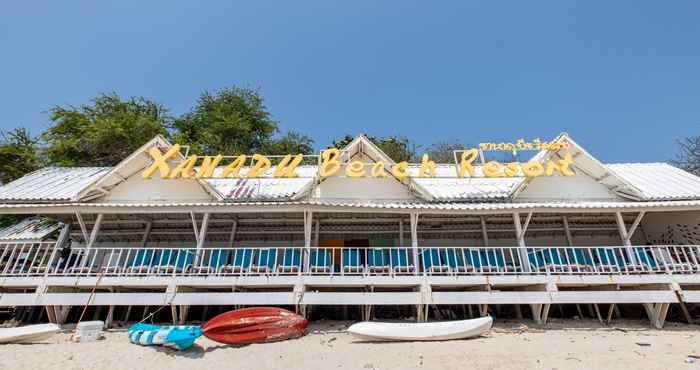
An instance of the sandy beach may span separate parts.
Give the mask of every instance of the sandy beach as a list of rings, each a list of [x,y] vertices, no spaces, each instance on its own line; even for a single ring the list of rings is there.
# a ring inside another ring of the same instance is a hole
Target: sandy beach
[[[144,347],[129,343],[124,329],[111,330],[105,333],[104,339],[90,343],[74,343],[69,341],[70,333],[65,332],[42,344],[0,346],[0,369],[191,369],[195,368],[260,369],[436,369],[459,368],[492,369],[659,369],[700,368],[700,360],[687,355],[700,355],[700,326],[669,323],[664,330],[650,329],[644,321],[619,321],[608,327],[603,327],[594,321],[552,320],[545,330],[526,321],[497,321],[490,334],[475,339],[444,342],[375,343],[357,342],[343,330],[351,323],[339,321],[312,322],[304,338],[282,342],[235,347],[221,345],[201,337],[194,347],[184,352],[155,347]]]

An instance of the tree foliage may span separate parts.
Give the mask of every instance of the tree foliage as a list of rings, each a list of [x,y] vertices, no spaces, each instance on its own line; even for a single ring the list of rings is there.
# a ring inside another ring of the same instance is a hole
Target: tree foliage
[[[417,161],[417,149],[420,147],[406,137],[397,136],[381,137],[376,137],[367,135],[367,138],[388,155],[393,160],[396,162],[400,162],[404,161],[413,162]],[[331,147],[341,149],[348,145],[354,138],[354,137],[347,133],[343,138],[337,139],[332,142]]]
[[[467,149],[467,147],[458,141],[450,142],[452,141],[439,141],[432,144],[427,148],[427,153],[431,159],[437,163],[454,163],[455,161],[454,152]]]
[[[25,128],[16,128],[14,130],[0,133],[0,184],[8,183],[28,173],[37,169],[41,166],[42,162],[38,152],[38,142],[36,138],[32,137]]]
[[[302,154],[314,154],[314,148],[313,146],[314,142],[309,136],[295,131],[290,131],[278,139],[271,140],[267,145],[267,148],[264,152],[271,155]]]
[[[677,166],[693,174],[700,176],[700,136],[694,136],[692,137],[688,137],[678,140],[679,151],[672,163]]]
[[[168,135],[167,129],[170,119],[167,108],[143,97],[132,97],[124,101],[117,94],[103,94],[93,99],[91,103],[77,107],[71,106],[56,106],[50,110],[50,119],[53,124],[42,136],[46,143],[46,152],[48,160],[53,164],[67,166],[113,166],[158,134]]]
[[[265,105],[259,90],[246,88],[230,87],[211,93],[206,91],[202,93],[194,107],[189,112],[174,121],[174,141],[191,146],[191,151],[200,154],[226,154],[257,153],[261,152],[270,145],[274,134],[278,133],[278,123],[272,119]]]

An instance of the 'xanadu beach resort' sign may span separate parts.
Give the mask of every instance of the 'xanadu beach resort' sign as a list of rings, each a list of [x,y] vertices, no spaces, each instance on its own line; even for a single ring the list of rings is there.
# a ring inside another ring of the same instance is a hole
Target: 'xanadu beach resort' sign
[[[181,146],[176,144],[164,153],[154,147],[148,151],[153,160],[152,164],[142,172],[143,179],[150,179],[158,172],[163,179],[194,178],[198,179],[215,178],[259,178],[265,176],[271,169],[273,178],[292,178],[299,177],[296,170],[306,156],[301,154],[281,156],[274,166],[269,156],[257,154],[251,156],[241,155],[233,157],[229,163],[224,164],[224,155],[204,156],[190,155],[171,168],[171,164],[181,157]],[[482,176],[491,178],[524,176],[528,177],[551,176],[555,174],[566,176],[574,176],[570,167],[573,162],[572,155],[566,154],[562,159],[550,160],[545,163],[536,161],[503,163],[492,161],[481,164],[481,172],[477,174],[475,163],[480,155],[479,149],[474,148],[455,152],[457,176],[461,178]],[[409,162],[401,162],[393,164],[389,167],[380,161],[368,164],[358,160],[341,162],[341,151],[332,147],[321,152],[320,156],[311,156],[317,159],[319,177],[324,178],[343,175],[352,178],[360,178],[364,177],[387,178],[389,174],[403,182],[416,175],[408,172]],[[555,142],[541,142],[537,139],[530,144],[521,139],[514,144],[502,143],[498,144],[484,143],[480,144],[480,150],[497,150],[510,151],[514,153],[518,150],[555,149],[565,148],[562,144]],[[420,163],[415,165],[418,167],[417,177],[436,178],[436,163],[425,153]],[[244,175],[240,172],[250,161],[248,170]],[[218,166],[223,166],[223,170],[217,171]]]

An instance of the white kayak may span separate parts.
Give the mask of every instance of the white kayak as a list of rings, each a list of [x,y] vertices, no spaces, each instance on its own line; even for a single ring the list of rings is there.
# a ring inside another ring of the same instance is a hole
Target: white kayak
[[[0,344],[17,343],[32,343],[45,341],[53,336],[60,331],[60,327],[55,324],[40,324],[36,325],[32,325],[10,328],[0,328]]]
[[[357,323],[350,326],[347,331],[359,339],[370,341],[434,341],[458,339],[463,339],[478,336],[489,331],[493,321],[491,316],[467,320],[423,323],[397,323],[375,322],[370,321]]]

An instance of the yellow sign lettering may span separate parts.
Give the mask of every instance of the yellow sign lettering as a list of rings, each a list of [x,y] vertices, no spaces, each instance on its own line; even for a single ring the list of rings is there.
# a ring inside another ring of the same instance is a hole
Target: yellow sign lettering
[[[258,154],[253,154],[252,159],[253,163],[251,168],[246,175],[247,178],[257,178],[265,174],[266,171],[271,167],[271,163],[269,159],[265,156]]]
[[[360,177],[364,177],[365,174],[364,165],[361,161],[352,161],[347,165],[345,170],[346,176],[356,178]]]
[[[192,173],[194,167],[197,160],[197,155],[192,155],[176,166],[170,173],[167,178],[172,179],[179,178],[177,177],[188,179]]]
[[[240,178],[240,171],[245,163],[246,159],[247,159],[246,155],[240,155],[233,161],[225,167],[222,173],[221,178],[227,178],[229,177]]]
[[[459,169],[459,177],[463,179],[465,172],[469,173],[470,178],[475,176],[475,171],[472,163],[477,159],[478,155],[478,150],[474,149],[470,149],[463,152],[461,156],[460,168]]]
[[[163,156],[160,150],[156,147],[151,147],[148,152],[154,160],[153,164],[142,173],[142,177],[145,179],[150,179],[154,175],[156,171],[160,171],[160,178],[166,178],[170,172],[170,168],[166,162],[180,153],[180,145],[175,143]]]
[[[336,148],[333,148],[325,150],[321,153],[322,161],[319,171],[319,175],[323,178],[335,175],[340,169],[340,151]]]
[[[196,174],[197,179],[205,178],[209,178],[213,177],[216,168],[223,158],[223,155],[218,155],[213,159],[209,156],[205,156],[202,161],[202,163],[199,169]]]
[[[303,158],[303,154],[297,154],[292,161],[292,155],[286,155],[280,162],[276,167],[275,171],[273,172],[273,176],[279,178],[283,177],[292,178],[298,177],[298,174],[296,172],[296,168],[301,162]]]

